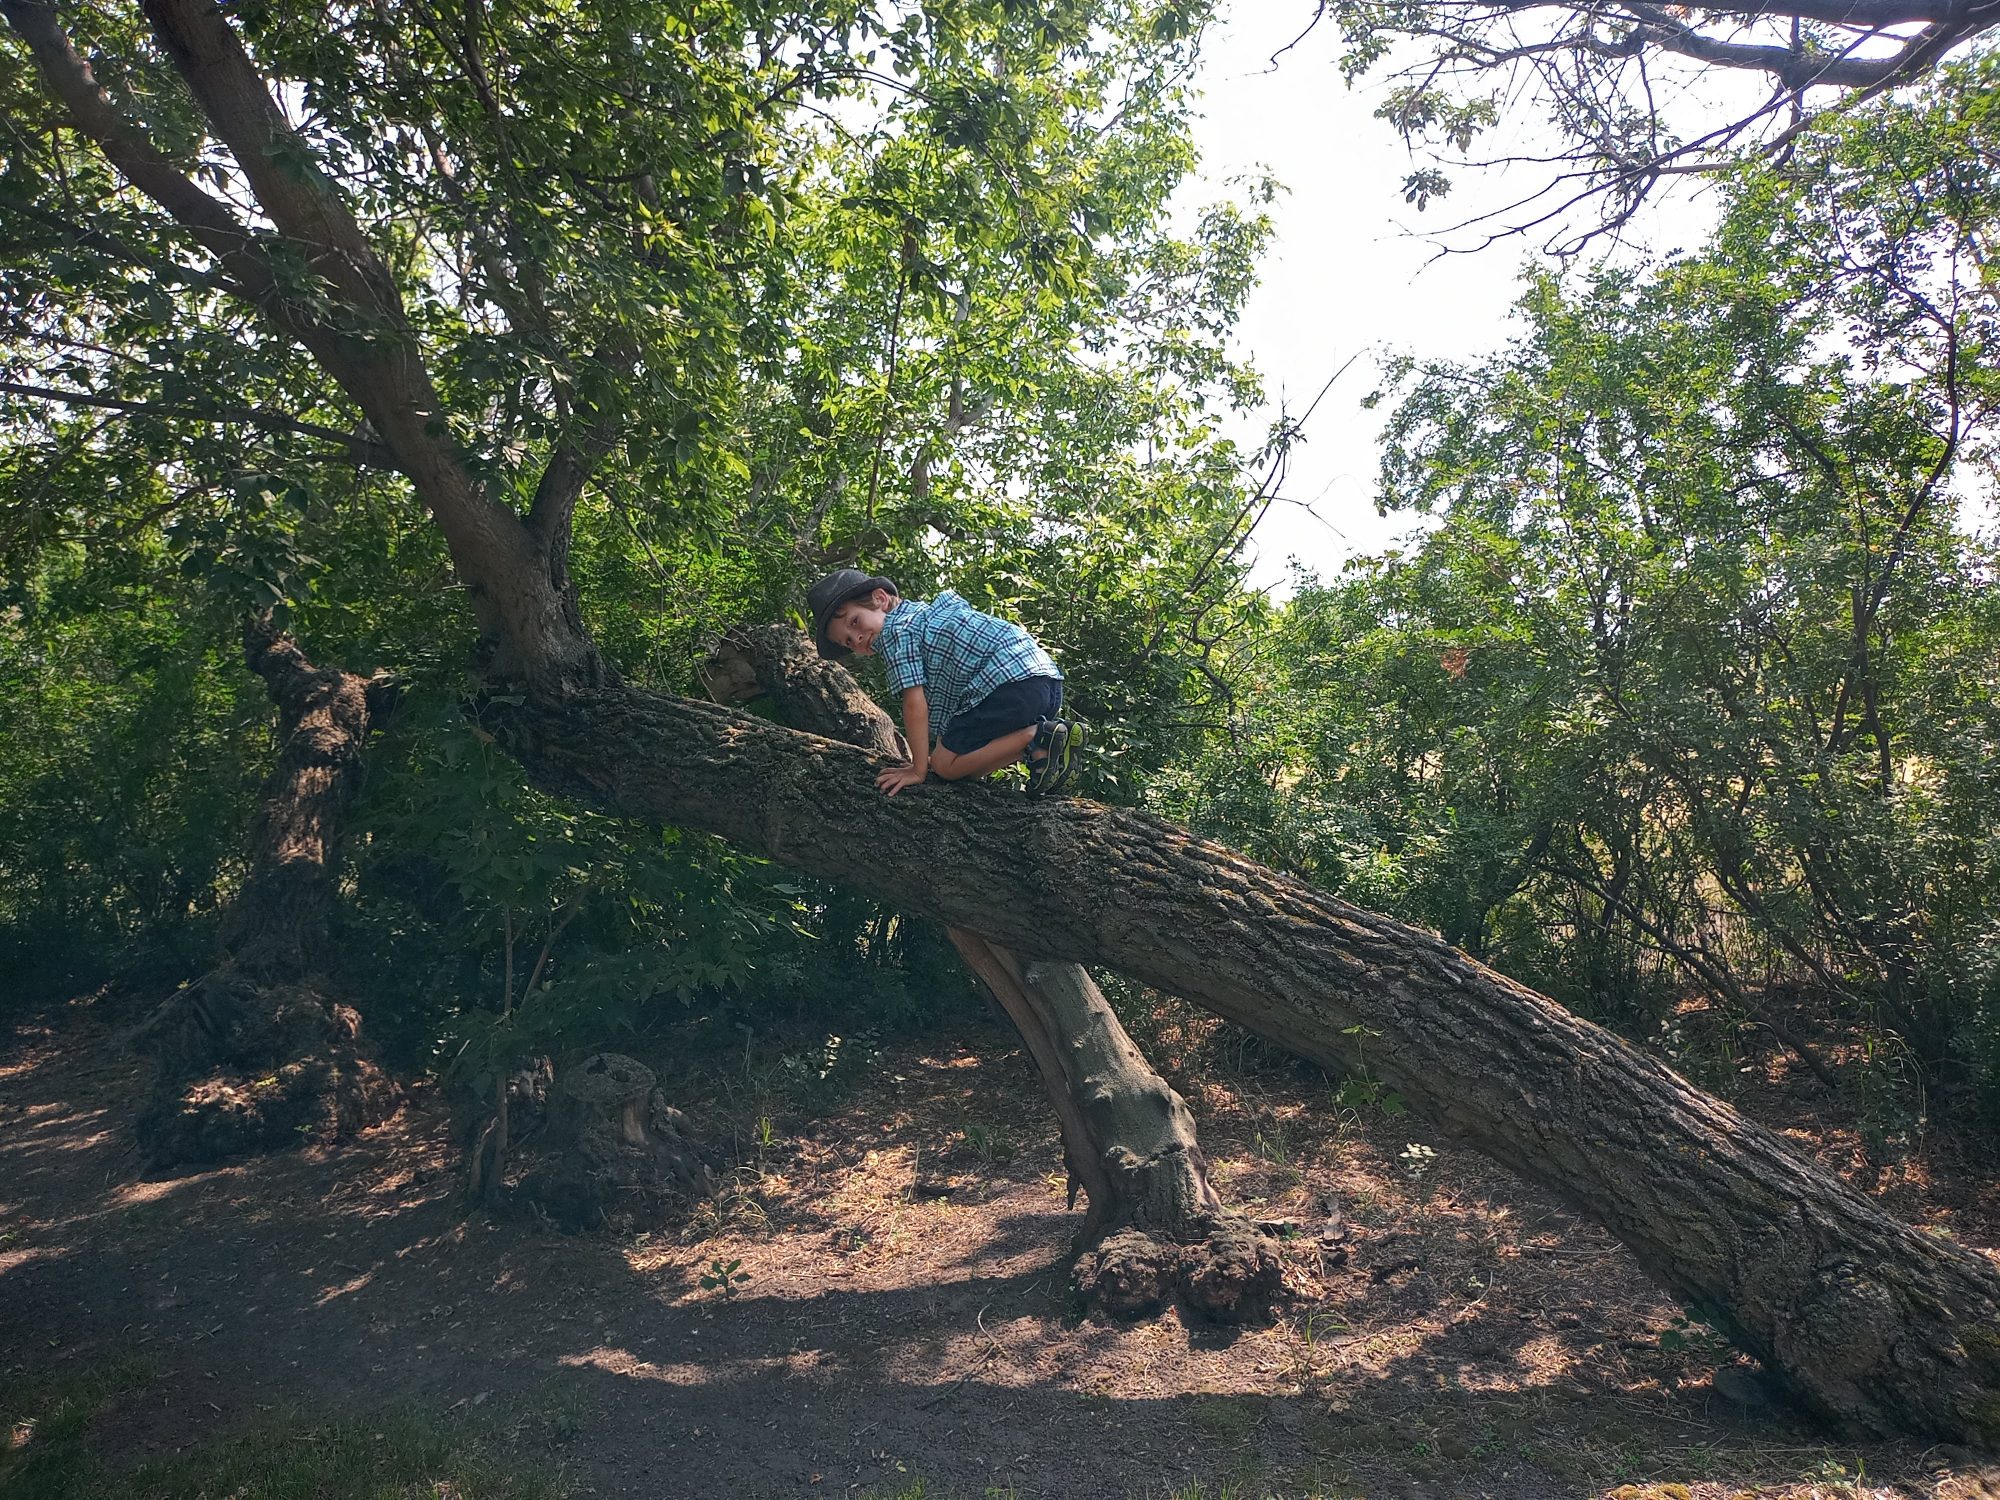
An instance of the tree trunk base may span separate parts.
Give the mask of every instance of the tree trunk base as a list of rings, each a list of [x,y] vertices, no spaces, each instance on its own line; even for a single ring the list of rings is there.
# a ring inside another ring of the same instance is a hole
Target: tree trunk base
[[[154,1084],[134,1126],[149,1171],[209,1163],[311,1143],[336,1144],[389,1117],[401,1103],[401,1092],[362,1046],[358,1013],[304,985],[261,985],[228,965],[170,997],[133,1038],[159,1059]]]
[[[547,1088],[543,1109],[520,1097],[511,1098],[507,1117],[491,1122],[470,1156],[468,1194],[490,1206],[522,1209],[573,1233],[609,1225],[626,1229],[654,1223],[674,1207],[715,1191],[715,1172],[694,1141],[684,1114],[668,1103],[651,1070],[624,1054],[598,1053],[565,1071]]]
[[[1185,1246],[1137,1229],[1120,1230],[1077,1258],[1071,1286],[1086,1309],[1115,1318],[1137,1318],[1176,1304],[1192,1320],[1229,1323],[1266,1322],[1284,1289],[1280,1242],[1244,1221],[1226,1217],[1203,1239]]]

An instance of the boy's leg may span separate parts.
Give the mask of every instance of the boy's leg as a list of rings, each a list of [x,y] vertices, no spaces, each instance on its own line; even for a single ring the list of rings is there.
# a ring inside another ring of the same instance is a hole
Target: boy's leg
[[[1038,728],[1031,725],[1003,735],[974,750],[960,755],[939,744],[933,751],[930,765],[933,772],[943,780],[955,780],[984,775],[1023,757]]]

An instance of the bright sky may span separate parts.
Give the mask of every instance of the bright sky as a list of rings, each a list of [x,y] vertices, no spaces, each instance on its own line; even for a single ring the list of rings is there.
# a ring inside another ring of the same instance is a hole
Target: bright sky
[[[1520,239],[1441,259],[1425,234],[1441,232],[1478,207],[1495,205],[1539,187],[1524,171],[1507,181],[1499,172],[1455,174],[1456,191],[1421,215],[1403,202],[1400,184],[1411,159],[1389,125],[1371,116],[1378,97],[1369,83],[1350,93],[1335,67],[1339,40],[1327,23],[1271,66],[1270,55],[1292,40],[1312,13],[1311,3],[1237,0],[1225,22],[1210,35],[1201,72],[1206,117],[1195,128],[1204,168],[1188,192],[1190,205],[1224,196],[1229,178],[1266,166],[1289,191],[1272,210],[1277,234],[1240,327],[1238,351],[1262,371],[1271,400],[1299,413],[1349,357],[1362,354],[1322,401],[1295,453],[1284,496],[1254,536],[1254,585],[1284,584],[1292,558],[1328,574],[1354,553],[1380,551],[1415,524],[1410,516],[1379,517],[1374,508],[1377,433],[1387,410],[1365,411],[1358,404],[1378,383],[1373,352],[1387,346],[1426,356],[1470,357],[1498,347],[1509,335],[1508,316],[1532,244]],[[1698,241],[1707,212],[1682,200],[1644,230],[1657,244],[1668,233],[1685,245]],[[1259,442],[1273,411],[1242,436]]]

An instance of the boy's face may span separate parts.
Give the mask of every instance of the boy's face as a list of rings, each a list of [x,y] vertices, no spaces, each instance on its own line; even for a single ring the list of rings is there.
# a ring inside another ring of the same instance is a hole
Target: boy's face
[[[877,589],[871,594],[847,601],[838,607],[829,619],[826,634],[833,643],[857,655],[864,656],[872,655],[875,641],[883,626],[887,614],[897,601],[887,590]]]

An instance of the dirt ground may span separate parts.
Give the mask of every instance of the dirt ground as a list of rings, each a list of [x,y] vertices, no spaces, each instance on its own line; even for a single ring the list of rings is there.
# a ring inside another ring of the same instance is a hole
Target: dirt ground
[[[1122,1327],[1076,1319],[1066,1291],[1070,1213],[1050,1110],[1006,1032],[975,1019],[959,1037],[882,1052],[860,1086],[820,1121],[770,1113],[746,1083],[706,1101],[741,1165],[720,1197],[651,1232],[568,1236],[463,1208],[444,1119],[423,1098],[358,1144],[152,1181],[140,1175],[127,1130],[143,1067],[118,1047],[115,1005],[100,998],[46,1013],[0,1040],[0,1362],[11,1377],[62,1375],[140,1354],[160,1375],[104,1411],[93,1439],[121,1463],[172,1451],[289,1407],[318,1416],[398,1412],[477,1425],[523,1462],[558,1470],[579,1496],[1423,1497],[1736,1496],[2000,1496],[2000,1474],[1961,1449],[1835,1445],[1767,1399],[1759,1380],[1641,1277],[1619,1245],[1473,1156],[1426,1144],[1421,1128],[1376,1106],[1340,1109],[1326,1082],[1292,1066],[1248,1063],[1182,1079],[1227,1199],[1300,1225],[1292,1305],[1268,1328],[1186,1327],[1173,1315]],[[1865,1179],[1897,1211],[1976,1245],[1993,1245],[2000,1214],[1992,1183],[1928,1175],[1921,1164]],[[1778,1120],[1808,1150],[1853,1176],[1856,1146],[1839,1128]],[[737,1261],[734,1296],[700,1283]],[[1346,1235],[1320,1249],[1330,1213]]]

